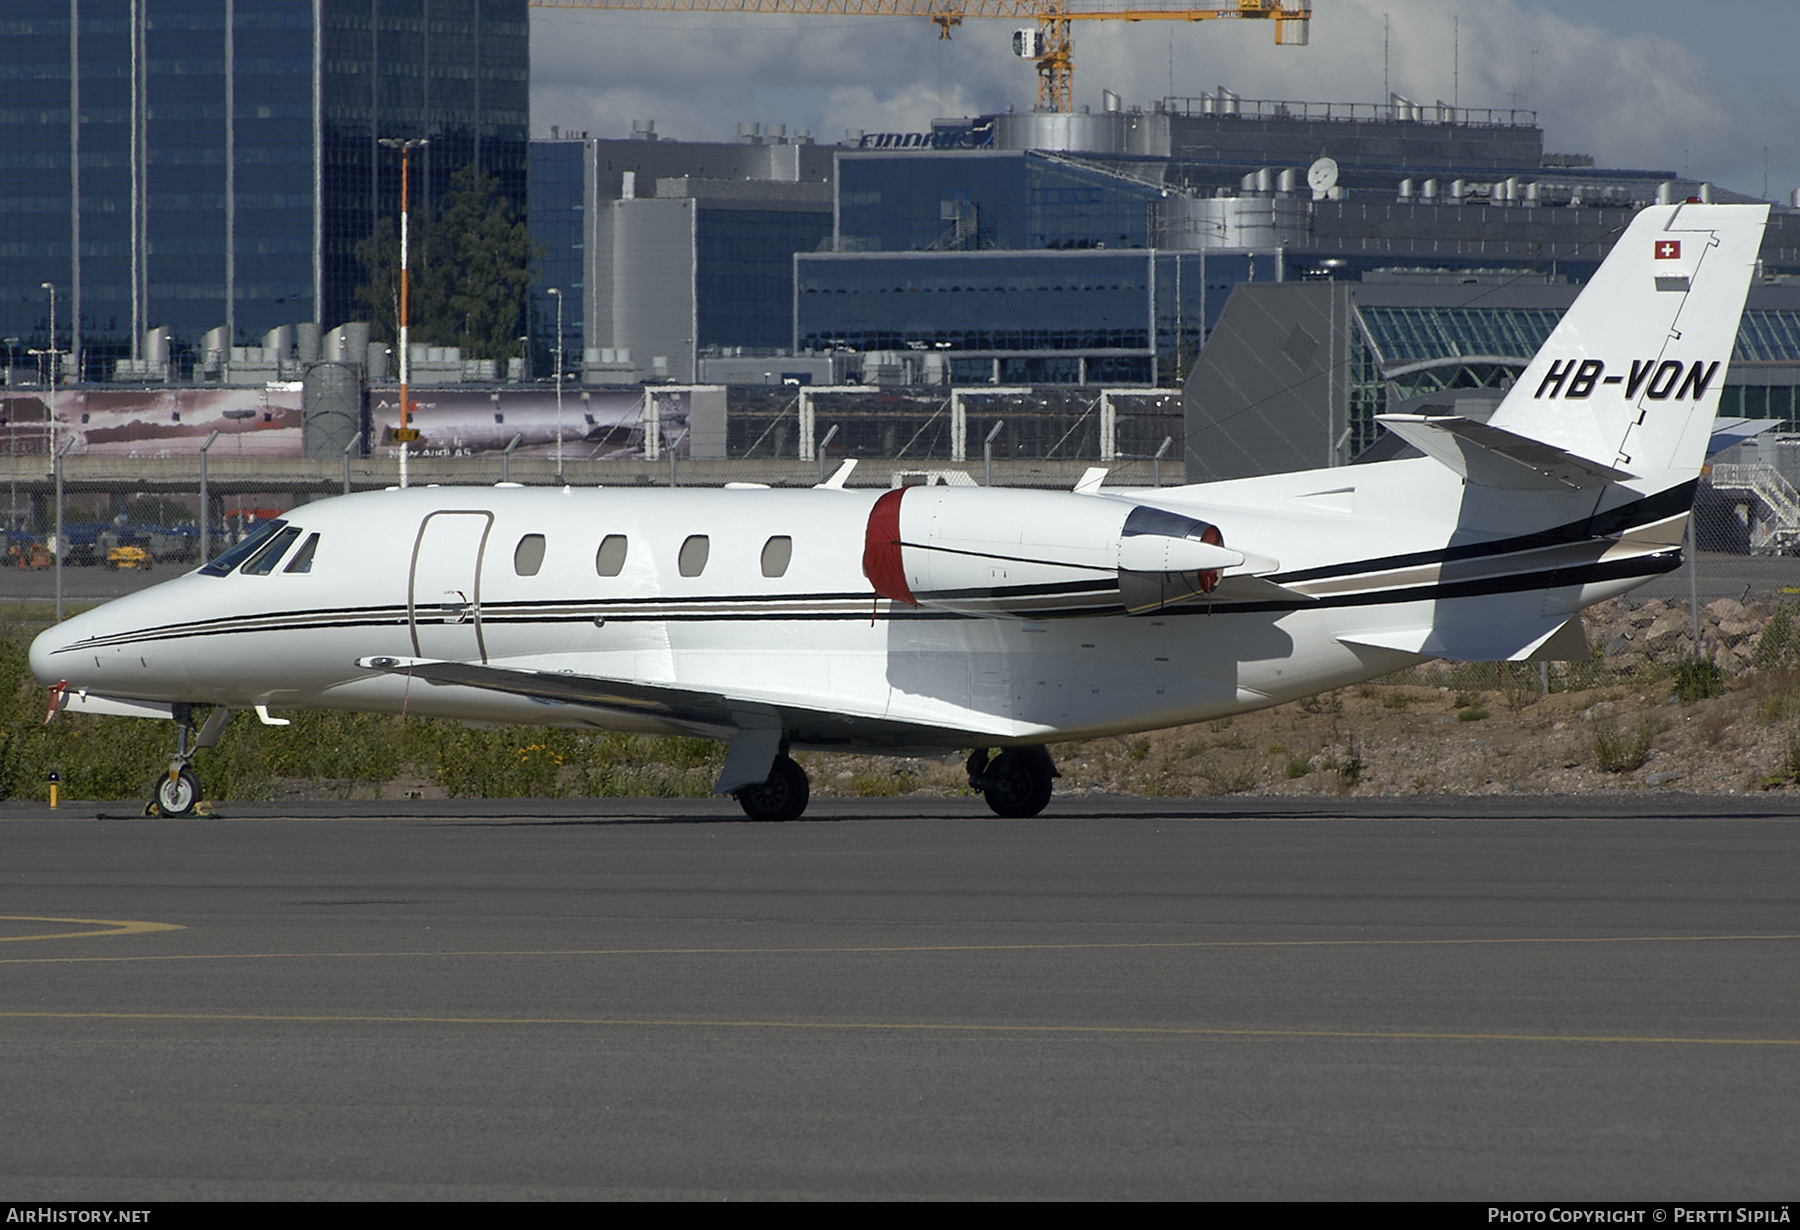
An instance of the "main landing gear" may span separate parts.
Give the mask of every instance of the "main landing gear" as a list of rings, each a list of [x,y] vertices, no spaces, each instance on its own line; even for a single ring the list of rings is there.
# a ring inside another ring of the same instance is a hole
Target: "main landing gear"
[[[1038,815],[1049,802],[1053,791],[1053,779],[1059,776],[1047,748],[1041,744],[999,749],[978,748],[971,755],[967,764],[970,788],[981,792],[992,810],[999,816],[1007,818],[1028,818]]]
[[[223,706],[214,708],[196,733],[191,704],[177,703],[172,706],[177,728],[177,748],[168,770],[155,785],[152,799],[145,809],[145,815],[176,816],[193,815],[204,797],[200,781],[191,764],[193,753],[216,743],[233,711]]]
[[[806,772],[784,752],[775,758],[768,777],[763,783],[738,789],[734,795],[747,817],[754,821],[784,822],[799,819],[809,802],[810,788]]]

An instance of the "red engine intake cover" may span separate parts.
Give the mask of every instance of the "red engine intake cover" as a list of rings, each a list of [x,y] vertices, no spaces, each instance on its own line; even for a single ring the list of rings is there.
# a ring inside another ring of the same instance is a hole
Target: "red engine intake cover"
[[[863,570],[877,594],[890,600],[915,606],[920,605],[906,582],[901,554],[901,539],[899,521],[901,501],[908,489],[898,488],[881,495],[872,509],[866,526]]]

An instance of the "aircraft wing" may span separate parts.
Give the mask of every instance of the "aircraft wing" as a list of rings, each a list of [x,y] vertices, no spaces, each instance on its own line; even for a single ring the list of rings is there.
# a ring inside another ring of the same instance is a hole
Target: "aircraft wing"
[[[544,702],[576,705],[655,716],[695,727],[695,733],[729,740],[727,759],[713,792],[725,793],[764,781],[786,735],[808,746],[828,748],[853,745],[898,750],[923,750],[966,746],[972,733],[979,740],[983,732],[960,732],[946,728],[925,728],[906,722],[733,697],[718,692],[560,672],[497,667],[467,662],[382,656],[358,659],[357,667],[414,678],[436,685],[470,687]]]
[[[733,720],[733,706],[723,694],[568,673],[501,668],[466,662],[380,656],[357,660],[358,667],[409,676],[432,684],[470,687],[544,701],[586,705],[655,715],[681,721],[729,727],[739,724]]]

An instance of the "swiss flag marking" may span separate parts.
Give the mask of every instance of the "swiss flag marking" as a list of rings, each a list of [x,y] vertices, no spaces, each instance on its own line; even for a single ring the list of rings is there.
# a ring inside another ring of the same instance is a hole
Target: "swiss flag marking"
[[[1668,259],[1679,259],[1681,252],[1680,240],[1661,240],[1655,242],[1655,259],[1661,260]]]

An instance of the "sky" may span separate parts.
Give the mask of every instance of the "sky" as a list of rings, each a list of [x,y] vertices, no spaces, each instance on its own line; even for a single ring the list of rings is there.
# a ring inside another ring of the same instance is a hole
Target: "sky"
[[[1550,152],[1593,154],[1600,166],[1668,170],[1788,204],[1800,182],[1800,100],[1800,0],[1564,0],[1554,6],[1522,0],[1316,0],[1309,47],[1275,47],[1271,25],[1262,22],[1148,23],[1080,22],[1075,29],[1075,101],[1098,110],[1103,87],[1141,105],[1166,95],[1197,96],[1223,86],[1245,98],[1376,103],[1391,89],[1415,101],[1536,111]],[[966,21],[946,43],[927,19],[533,9],[532,132],[547,137],[551,125],[606,137],[627,137],[634,119],[654,119],[659,135],[681,140],[734,140],[739,122],[783,123],[826,142],[843,140],[846,130],[920,131],[935,117],[1029,108],[1036,101],[1034,67],[1010,53],[1011,31],[1029,21]],[[1086,7],[1122,7],[1117,0],[1075,0]]]

